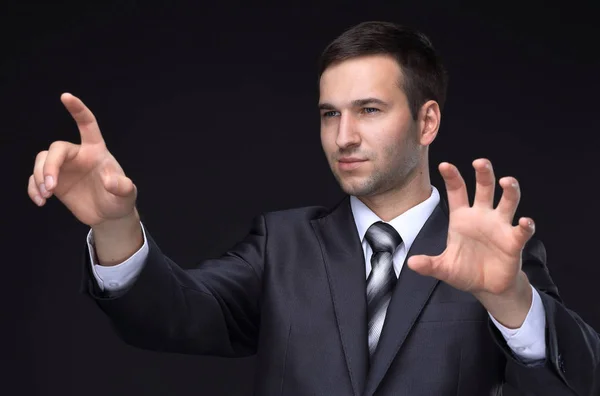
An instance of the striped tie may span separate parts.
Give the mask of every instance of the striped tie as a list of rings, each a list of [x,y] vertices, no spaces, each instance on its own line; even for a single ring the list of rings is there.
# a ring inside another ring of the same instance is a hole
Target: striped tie
[[[371,264],[372,268],[367,280],[367,304],[368,326],[368,345],[371,358],[372,358],[377,346],[394,286],[397,279],[393,268],[392,259],[395,250],[400,244],[403,241],[397,231],[389,224],[379,221],[370,226],[365,235],[366,239],[373,251],[371,259]]]

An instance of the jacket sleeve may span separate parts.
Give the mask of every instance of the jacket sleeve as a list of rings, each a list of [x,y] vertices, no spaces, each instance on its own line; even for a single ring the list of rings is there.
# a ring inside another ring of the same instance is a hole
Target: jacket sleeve
[[[244,239],[219,258],[206,260],[194,269],[183,269],[162,253],[146,227],[146,234],[149,250],[143,269],[131,287],[115,294],[103,292],[93,277],[87,243],[85,249],[81,292],[90,297],[108,317],[117,334],[125,343],[139,348],[157,351],[230,357],[248,356],[256,352],[260,311],[261,287],[267,239],[267,231],[264,216],[258,216],[253,221],[249,232]]]
[[[531,284],[539,292],[544,308],[546,320],[546,360],[531,364],[526,364],[516,356],[507,345],[499,330],[489,320],[489,328],[496,342],[507,357],[505,379],[508,385],[527,395],[560,396],[572,395],[583,396],[595,396],[600,394],[600,383],[598,379],[600,367],[600,336],[594,329],[583,321],[579,315],[564,306],[546,265],[546,252],[542,242],[536,239],[530,239],[523,252],[523,270],[527,275]]]

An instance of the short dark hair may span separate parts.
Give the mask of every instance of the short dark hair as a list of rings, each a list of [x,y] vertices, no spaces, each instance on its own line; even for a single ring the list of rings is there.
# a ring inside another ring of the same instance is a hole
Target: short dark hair
[[[438,103],[441,111],[445,102],[447,87],[447,72],[443,66],[441,58],[434,48],[429,38],[419,31],[400,25],[389,22],[375,21],[368,21],[356,25],[345,31],[325,48],[319,60],[319,79],[329,66],[352,58],[371,55],[389,55],[399,63],[403,78],[400,85],[407,97],[413,118],[416,120],[420,107],[428,100],[434,100]]]

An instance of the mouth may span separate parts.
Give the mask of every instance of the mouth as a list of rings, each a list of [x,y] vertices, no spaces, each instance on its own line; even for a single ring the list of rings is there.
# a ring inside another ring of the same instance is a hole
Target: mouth
[[[338,161],[338,167],[339,169],[344,171],[348,171],[356,169],[362,165],[364,163],[368,161],[366,159],[350,158],[340,158]]]

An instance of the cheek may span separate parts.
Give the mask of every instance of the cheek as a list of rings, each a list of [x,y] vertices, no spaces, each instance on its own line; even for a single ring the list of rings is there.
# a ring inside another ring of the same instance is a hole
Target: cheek
[[[382,124],[376,134],[372,135],[375,139],[374,141],[378,146],[383,156],[390,157],[395,157],[399,156],[407,150],[410,150],[414,144],[410,139],[414,139],[413,134],[412,125],[408,122],[404,120],[399,120],[392,118],[387,123]]]
[[[327,154],[331,153],[331,152],[336,150],[335,137],[333,134],[322,130],[320,136],[321,143],[324,150]]]
[[[372,143],[377,146],[373,147],[377,157],[377,165],[381,168],[395,168],[404,161],[404,157],[407,153],[405,152],[410,148],[405,146],[406,144],[400,136],[392,134],[383,134],[382,137]]]
[[[370,148],[377,153],[380,158],[387,161],[393,154],[399,151],[400,147],[400,139],[397,133],[392,132],[388,129],[382,129],[377,133],[373,134],[369,142]]]

